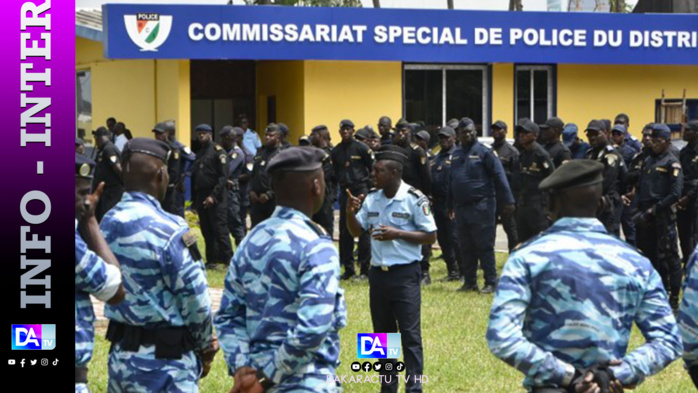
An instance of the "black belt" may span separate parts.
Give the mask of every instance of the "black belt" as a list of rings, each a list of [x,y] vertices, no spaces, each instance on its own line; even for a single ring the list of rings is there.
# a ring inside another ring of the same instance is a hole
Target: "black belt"
[[[139,326],[134,326],[114,321],[110,321],[107,331],[106,337],[112,344],[110,351],[113,349],[114,344],[118,343],[124,351],[137,352],[140,346],[155,346],[155,357],[169,359],[181,359],[183,353],[189,352],[195,348],[194,339],[185,327],[166,327],[151,329]]]
[[[403,268],[409,267],[420,263],[420,261],[414,261],[407,264],[403,264],[388,266],[377,266],[371,265],[371,268],[376,270],[380,270],[384,272],[394,271],[399,270]]]
[[[88,368],[87,367],[83,367],[75,366],[75,383],[88,383],[87,376],[88,372]]]

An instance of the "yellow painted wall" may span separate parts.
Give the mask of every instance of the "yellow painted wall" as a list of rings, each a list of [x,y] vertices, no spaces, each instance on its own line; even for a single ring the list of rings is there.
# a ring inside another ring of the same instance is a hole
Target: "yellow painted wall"
[[[394,125],[402,115],[402,66],[400,62],[314,61],[305,61],[305,127],[304,131],[307,135],[315,125],[326,124],[331,132],[333,143],[338,144],[340,139],[338,131],[340,120],[347,118],[353,121],[357,129],[370,124],[378,133],[377,127],[378,119],[382,116],[390,116]]]
[[[513,105],[514,101],[514,65],[510,63],[494,63],[492,67],[492,122],[501,120],[508,124],[511,130],[515,121],[514,116],[514,109]],[[513,133],[510,133],[508,137],[513,137]]]
[[[304,90],[303,86],[304,76],[302,61],[258,61],[257,66],[257,121],[260,137],[264,136],[263,131],[267,123],[267,97],[276,95],[276,120],[286,124],[292,133],[288,136],[288,141],[295,145],[304,129]]]
[[[558,114],[566,122],[575,122],[582,130],[591,119],[606,118],[613,120],[617,114],[623,112],[630,116],[630,130],[636,136],[640,135],[642,126],[655,120],[655,100],[660,99],[663,88],[667,98],[681,98],[683,89],[687,89],[687,98],[698,98],[698,67],[694,66],[578,65],[558,65]]]
[[[90,69],[92,77],[92,129],[105,125],[107,117],[114,117],[119,121],[124,122],[134,136],[152,137],[152,127],[159,121],[175,118],[177,126],[177,139],[184,141],[190,140],[190,72],[188,60],[112,60],[103,58],[103,44],[76,36],[76,69]],[[89,129],[85,138],[90,139]]]

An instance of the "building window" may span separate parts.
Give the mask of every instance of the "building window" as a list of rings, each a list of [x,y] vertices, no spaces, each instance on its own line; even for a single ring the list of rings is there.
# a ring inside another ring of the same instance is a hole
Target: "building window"
[[[78,70],[76,73],[76,105],[77,111],[76,115],[77,119],[77,136],[85,140],[85,135],[91,135],[92,127],[92,119],[91,74],[91,70]]]
[[[553,97],[554,88],[553,71],[552,66],[526,66],[516,66],[515,71],[515,97],[516,101],[515,108],[515,120],[526,118],[532,119],[536,124],[541,124],[554,114]]]
[[[449,119],[455,118],[470,117],[476,125],[479,135],[483,136],[483,129],[488,130],[489,127],[482,126],[489,124],[489,67],[485,65],[430,65],[410,64],[404,66],[404,112],[406,120],[413,122],[424,123],[426,129],[432,131],[446,125]]]

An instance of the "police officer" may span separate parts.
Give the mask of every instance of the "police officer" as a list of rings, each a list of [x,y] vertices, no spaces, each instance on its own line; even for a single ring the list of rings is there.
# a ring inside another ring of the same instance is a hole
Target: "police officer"
[[[507,130],[508,126],[505,122],[499,120],[491,125],[493,141],[492,147],[493,151],[500,161],[504,170],[510,189],[513,195],[517,195],[518,177],[520,172],[519,151],[506,141]],[[507,236],[509,252],[518,244],[518,236],[515,216],[515,212],[505,213],[502,205],[498,203],[497,208],[496,216],[500,221]]]
[[[85,145],[84,141],[80,138],[76,137],[75,146],[75,152],[82,155],[85,155]]]
[[[480,293],[493,293],[497,278],[494,248],[496,233],[496,209],[498,202],[503,208],[504,214],[513,214],[515,203],[501,163],[492,150],[478,142],[476,129],[473,120],[464,117],[459,123],[458,136],[462,146],[453,152],[450,176],[448,200],[449,215],[456,220],[458,237],[461,244],[462,260],[461,271],[464,276],[464,284],[460,291],[477,291],[477,269],[479,260],[484,272],[485,284]]]
[[[618,150],[622,157],[626,166],[630,165],[634,156],[639,152],[632,147],[625,141],[627,130],[624,125],[619,124],[615,124],[611,130],[611,136],[613,143],[613,147]]]
[[[277,124],[279,128],[280,149],[284,149],[288,148],[292,146],[290,142],[287,140],[289,133],[290,135],[290,130],[288,126],[284,123],[279,123]]]
[[[680,152],[680,162],[684,177],[682,195],[677,204],[677,207],[680,212],[677,216],[677,226],[681,247],[683,266],[693,252],[698,240],[696,237],[697,204],[698,186],[698,120],[693,120],[684,125],[683,140],[688,143]]]
[[[174,199],[175,197],[175,190],[178,184],[180,177],[180,171],[182,167],[180,160],[182,159],[180,149],[175,146],[169,139],[166,123],[162,122],[155,125],[152,131],[156,139],[168,144],[171,152],[167,164],[169,179],[168,189],[162,204],[163,209],[169,213],[176,214],[177,212]]]
[[[110,321],[106,337],[112,344],[109,357],[109,392],[198,392],[198,379],[207,375],[218,347],[212,335],[211,303],[201,257],[196,246],[196,239],[182,218],[164,211],[160,203],[164,198],[168,186],[167,161],[170,148],[165,142],[144,138],[133,138],[124,148],[124,182],[126,191],[121,201],[104,218],[100,227],[106,241],[120,263],[124,278],[125,298],[119,305],[105,305],[105,315]]]
[[[395,145],[381,147],[372,171],[374,189],[366,195],[353,196],[350,190],[346,192],[349,198],[345,213],[348,227],[352,235],[357,236],[363,231],[371,231],[372,263],[369,275],[369,297],[374,332],[400,332],[406,368],[406,392],[422,392],[421,377],[423,373],[423,353],[421,335],[421,307],[420,268],[421,245],[433,243],[436,239],[436,228],[431,212],[428,198],[418,190],[402,180],[402,171],[408,160],[408,151]],[[380,359],[383,366],[380,374],[389,376],[382,380],[382,392],[397,392],[398,387],[395,366],[386,372],[385,362],[394,363],[394,359]]]
[[[323,150],[326,154],[323,160],[322,165],[325,183],[325,197],[321,209],[312,216],[313,221],[321,225],[332,239],[334,235],[334,206],[337,196],[337,180],[334,171],[331,155],[332,148],[331,141],[331,137],[327,126],[323,125],[318,125],[312,129],[309,139],[312,146]]]
[[[645,161],[635,196],[638,200],[638,212],[634,218],[637,230],[636,239],[637,245],[650,260],[662,278],[665,288],[669,289],[670,295],[670,304],[674,310],[678,309],[679,296],[682,277],[681,264],[678,252],[676,225],[676,205],[681,195],[683,184],[683,175],[680,163],[673,155],[668,152],[668,147],[671,143],[671,132],[665,124],[652,124],[652,153]]]
[[[392,144],[392,141],[394,134],[392,126],[392,121],[390,117],[386,116],[382,116],[379,120],[377,126],[379,131],[380,137],[380,146]]]
[[[431,166],[432,180],[432,204],[435,223],[437,227],[437,236],[447,268],[448,274],[445,281],[457,281],[459,278],[459,267],[462,254],[460,250],[456,232],[455,221],[449,217],[447,204],[448,200],[449,184],[453,153],[456,149],[455,143],[456,133],[451,127],[445,126],[438,133],[441,150],[435,157]]]
[[[95,194],[89,194],[95,164],[91,159],[76,153],[75,163],[75,309],[75,393],[88,393],[87,380],[88,364],[91,359],[94,345],[94,325],[95,317],[90,295],[108,304],[117,304],[122,301],[125,295],[119,263],[102,236],[94,214],[97,200],[103,189],[99,185]]]
[[[201,232],[204,238],[206,247],[206,268],[216,269],[218,264],[227,265],[232,255],[232,250],[227,223],[227,199],[228,157],[224,149],[213,141],[213,130],[208,124],[200,124],[195,129],[201,148],[197,155],[197,160],[194,164],[192,179],[192,191],[193,207],[199,217]]]
[[[687,371],[697,389],[698,389],[698,288],[698,254],[693,253],[686,266],[686,276],[683,288],[683,296],[678,316],[678,322],[682,338],[684,348],[683,357]]]
[[[637,151],[639,151],[643,148],[641,142],[630,133],[630,129],[629,116],[624,113],[620,113],[615,117],[614,121],[614,125],[623,125],[626,129],[627,132],[625,138],[625,142],[631,147]]]
[[[539,126],[541,143],[550,156],[551,159],[556,168],[570,160],[571,160],[571,152],[566,146],[561,143],[560,136],[564,128],[564,124],[562,120],[556,117],[551,117],[543,124]]]
[[[582,140],[578,136],[578,128],[576,124],[572,123],[568,123],[563,130],[562,137],[564,147],[565,146],[570,150],[571,158],[574,159],[583,159],[586,157],[586,153],[590,146],[588,143]]]
[[[321,149],[292,147],[271,158],[268,168],[276,195],[277,205],[272,216],[252,229],[235,254],[227,274],[220,308],[214,320],[230,375],[235,377],[235,385],[232,391],[265,391],[290,392],[340,392],[340,388],[327,380],[334,378],[339,362],[340,339],[338,331],[346,325],[346,307],[342,289],[339,285],[339,265],[337,251],[327,233],[309,218],[322,206],[325,195],[325,188],[322,162],[326,154]]]
[[[121,162],[121,156],[118,150],[110,140],[110,133],[105,127],[99,127],[94,133],[97,148],[96,167],[94,175],[93,192],[99,183],[105,182],[104,190],[98,202],[95,215],[99,222],[107,211],[117,204],[123,193],[122,171]]]
[[[170,144],[179,150],[180,158],[179,162],[180,166],[178,171],[179,175],[179,179],[175,182],[173,204],[175,213],[184,219],[185,191],[185,184],[186,178],[191,176],[191,168],[196,159],[196,155],[192,152],[190,148],[178,141],[175,134],[176,130],[175,122],[172,120],[165,121],[165,123]]]
[[[280,127],[274,123],[270,123],[265,130],[263,147],[254,158],[254,164],[249,183],[250,212],[251,222],[251,226],[253,227],[271,216],[275,207],[275,195],[272,189],[269,175],[267,172],[267,167],[271,159],[281,151],[281,137],[282,133]]]
[[[517,126],[518,138],[523,149],[520,156],[521,173],[519,179],[520,183],[516,216],[518,235],[518,240],[523,243],[548,227],[547,208],[547,196],[537,188],[540,182],[548,176],[555,168],[548,153],[536,142],[540,127],[528,119],[522,119]]]
[[[243,131],[238,127],[224,126],[221,131],[220,135],[221,145],[225,150],[228,157],[228,178],[226,186],[227,190],[227,224],[230,234],[232,235],[236,245],[239,245],[245,235],[245,224],[242,220],[240,213],[241,207],[239,187],[239,178],[245,169],[245,157],[243,151],[237,144],[238,134]]]
[[[598,120],[592,120],[588,125],[585,132],[592,148],[587,152],[587,159],[598,161],[604,165],[603,178],[602,206],[598,214],[598,218],[604,225],[607,231],[613,235],[620,236],[619,219],[621,217],[616,215],[616,211],[621,203],[620,198],[620,193],[624,170],[624,163],[623,159],[610,143],[610,133],[606,131],[603,123]]]
[[[429,142],[431,138],[431,134],[426,130],[422,130],[414,134],[414,141],[420,148],[424,150],[430,163],[433,159],[433,155],[431,151],[428,146]]]
[[[627,244],[636,245],[636,230],[635,223],[633,219],[637,213],[637,204],[638,200],[633,198],[635,194],[639,180],[646,158],[650,156],[652,151],[651,144],[651,123],[642,130],[642,150],[636,154],[628,167],[628,173],[626,177],[626,192],[621,198],[624,205],[621,220],[623,224],[623,231]]]
[[[341,142],[332,149],[331,156],[334,171],[339,187],[339,193],[340,211],[342,212],[346,209],[347,203],[346,189],[355,195],[368,194],[371,170],[373,163],[373,153],[368,146],[354,139],[354,124],[351,120],[345,119],[340,122],[340,132]],[[353,259],[354,238],[347,228],[345,214],[340,214],[339,232],[340,231],[339,247],[340,263],[345,269],[341,279],[348,279],[356,275]],[[361,276],[367,277],[371,253],[370,236],[367,232],[359,234],[358,249],[358,260]]]
[[[603,164],[589,160],[575,160],[562,166],[539,184],[541,189],[551,191],[551,214],[555,223],[540,236],[524,244],[511,255],[504,267],[492,306],[487,333],[488,345],[493,354],[525,374],[524,386],[532,392],[570,392],[617,391],[640,384],[647,376],[657,373],[678,357],[681,350],[680,336],[659,277],[648,259],[617,238],[609,235],[602,224],[595,218],[598,203],[602,195]],[[633,322],[638,326],[648,342],[626,355]]]
[[[380,143],[380,138],[377,133],[373,129],[373,128],[367,125],[360,129],[354,134],[354,138],[359,141],[367,145],[372,151],[376,151],[380,147],[381,141]]]

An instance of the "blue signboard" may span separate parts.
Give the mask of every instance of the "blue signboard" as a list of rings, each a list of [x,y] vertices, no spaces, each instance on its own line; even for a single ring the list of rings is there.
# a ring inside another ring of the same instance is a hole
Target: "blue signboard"
[[[105,57],[110,58],[305,60],[369,60],[444,63],[454,62],[463,63],[502,62],[604,64],[698,64],[698,15],[663,15],[527,12],[500,12],[431,10],[195,5],[149,5],[109,4],[103,6]]]

